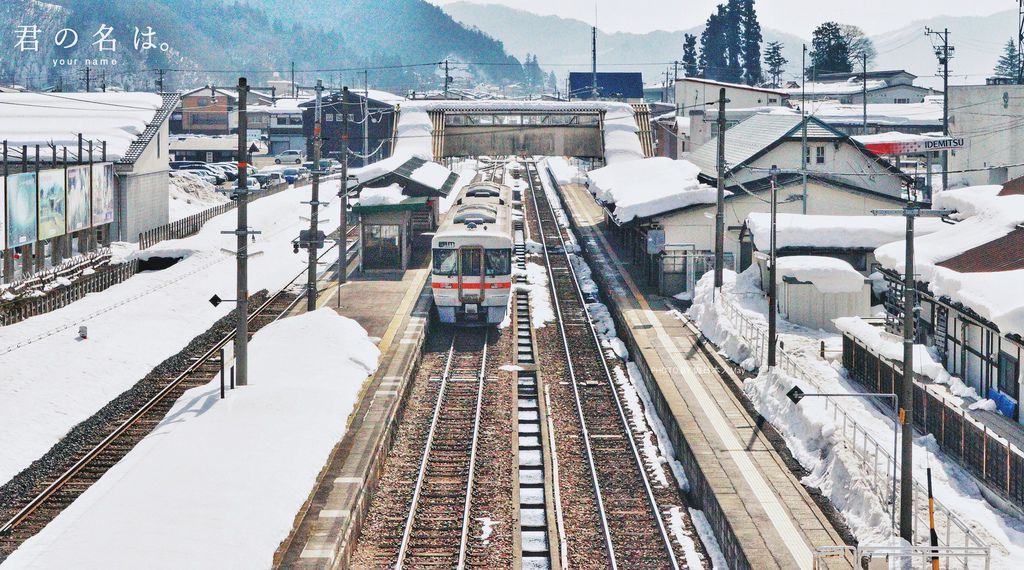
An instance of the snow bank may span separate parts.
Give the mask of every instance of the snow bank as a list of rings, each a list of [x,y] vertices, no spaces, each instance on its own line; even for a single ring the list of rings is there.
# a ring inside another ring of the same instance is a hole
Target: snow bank
[[[560,185],[575,183],[582,184],[586,184],[588,176],[577,167],[570,164],[565,158],[559,157],[551,157],[546,160],[550,173]]]
[[[376,369],[379,351],[356,322],[325,308],[314,312],[277,321],[256,333],[251,344],[249,386],[228,392],[226,400],[219,400],[219,381],[189,390],[179,398],[164,421],[119,463],[36,536],[32,537],[5,561],[3,568],[195,568],[269,568],[275,550],[291,529],[291,521],[305,499],[333,445],[342,436],[362,383]],[[313,359],[295,357],[304,352],[318,356]]]
[[[400,203],[406,198],[403,194],[403,188],[398,184],[393,184],[389,186],[376,188],[364,188],[360,192],[358,205],[363,206],[391,205]]]
[[[810,215],[779,213],[776,219],[776,243],[778,248],[795,247],[875,248],[905,238],[906,226],[904,218],[884,216],[856,216]],[[753,235],[756,248],[764,252],[770,248],[771,216],[767,213],[751,213],[746,217],[746,222]],[[920,218],[914,228],[919,237],[950,227],[939,219]]]
[[[411,173],[410,178],[415,181],[430,188],[439,190],[451,175],[452,171],[442,165],[428,161]]]
[[[107,160],[117,160],[123,157],[128,148],[146,128],[163,104],[161,96],[151,93],[125,93],[104,92],[100,93],[0,93],[0,137],[15,147],[23,145],[47,147],[51,144],[77,149],[79,132],[86,140],[107,141]]]
[[[234,250],[235,236],[220,233],[236,229],[236,215],[233,211],[211,219],[197,235],[179,240],[167,240],[147,250],[152,255],[178,256],[182,252],[190,253],[182,261],[164,270],[137,274],[127,281],[81,299],[61,309],[0,328],[0,453],[0,481],[6,481],[49,450],[70,428],[94,414],[98,409],[143,378],[157,365],[180,350],[233,308],[229,302],[214,308],[206,300],[215,293],[233,299],[236,278],[234,256],[221,249]],[[264,288],[276,291],[305,269],[304,259],[292,253],[291,240],[307,225],[300,217],[308,215],[309,186],[262,198],[249,204],[249,225],[262,232],[249,247],[264,254],[249,259],[249,288],[252,293]],[[125,258],[135,251],[134,245],[114,243],[115,256]],[[328,196],[338,191],[338,181],[326,181],[321,190]],[[89,326],[89,340],[77,341],[77,326]]]
[[[169,174],[169,221],[175,221],[200,212],[230,200],[226,194],[218,192],[215,186],[191,172],[171,170]]]
[[[803,282],[811,282],[817,290],[823,293],[855,293],[862,290],[866,279],[847,262],[836,258],[820,256],[788,256],[778,258],[777,263],[781,277],[791,277]]]
[[[619,223],[626,223],[638,217],[646,217],[697,204],[714,204],[717,198],[716,189],[698,182],[699,168],[686,160],[673,160],[662,156],[616,164],[594,170],[589,173],[591,191],[600,202],[614,205],[614,216]]]

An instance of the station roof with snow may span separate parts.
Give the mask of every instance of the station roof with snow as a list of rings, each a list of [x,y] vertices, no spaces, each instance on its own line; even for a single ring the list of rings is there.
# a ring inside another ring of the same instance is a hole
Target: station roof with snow
[[[778,213],[776,224],[776,245],[777,249],[794,248],[832,249],[855,251],[868,251],[905,237],[906,225],[904,218],[880,216],[809,215],[786,213]],[[746,219],[746,228],[753,238],[756,249],[764,251],[770,248],[771,216],[767,213],[750,213]],[[918,238],[949,227],[945,222],[934,218],[923,218],[918,220],[915,229]]]
[[[416,197],[448,196],[458,179],[458,175],[441,165],[418,157],[403,156],[399,155],[374,163],[362,168],[353,170],[353,174],[356,178],[358,184],[352,188],[358,190],[369,187],[378,187],[396,184],[404,188],[405,196]]]
[[[619,224],[629,223],[635,219],[658,215],[693,205],[715,203],[717,199],[716,189],[698,181],[699,168],[685,160],[674,160],[664,157],[655,157],[611,165],[589,172],[590,190],[601,203],[605,205],[614,221]]]
[[[129,93],[121,92],[83,93],[23,93],[0,93],[0,140],[6,140],[10,147],[39,145],[48,150],[49,145],[64,146],[77,152],[79,134],[87,141],[93,141],[95,157],[99,156],[98,144],[106,141],[106,158],[127,165],[133,164],[156,135],[178,102],[178,94]]]

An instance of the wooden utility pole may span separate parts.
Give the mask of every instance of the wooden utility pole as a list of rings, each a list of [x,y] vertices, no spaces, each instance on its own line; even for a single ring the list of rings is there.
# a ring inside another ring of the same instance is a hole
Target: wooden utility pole
[[[342,165],[341,186],[339,191],[340,203],[339,247],[338,278],[338,287],[337,306],[341,308],[341,287],[347,280],[347,234],[348,230],[347,215],[349,142],[349,123],[347,105],[349,91],[347,86],[343,86],[341,106],[342,114],[342,155],[341,159]]]
[[[249,89],[246,78],[240,76],[237,87],[238,99],[238,148],[238,173],[235,197],[237,201],[237,227],[235,231],[236,239],[236,305],[237,309],[235,339],[235,377],[237,386],[247,386],[248,306],[247,275],[247,238],[249,234],[247,215],[248,192],[247,175],[248,166],[247,157],[247,94]]]
[[[323,87],[322,80],[316,80],[316,97],[314,121],[312,188],[310,204],[310,224],[309,233],[306,243],[308,258],[307,283],[307,311],[313,312],[316,308],[316,298],[317,294],[316,277],[317,255],[320,245],[318,224],[320,168],[322,139],[321,134],[322,91]]]
[[[717,180],[717,206],[715,220],[715,262],[714,285],[716,290],[720,290],[723,284],[724,260],[724,182],[726,165],[725,158],[726,105],[726,90],[723,86],[719,92],[717,125],[718,123],[717,168],[718,173]]]

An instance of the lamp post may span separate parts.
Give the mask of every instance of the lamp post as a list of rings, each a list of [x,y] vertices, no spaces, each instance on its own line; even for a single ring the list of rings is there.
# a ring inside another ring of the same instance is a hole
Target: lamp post
[[[805,397],[827,397],[832,398],[847,397],[867,399],[878,398],[891,400],[894,413],[894,433],[892,458],[893,462],[891,492],[892,501],[891,514],[891,527],[895,533],[896,492],[898,439],[900,430],[899,425],[899,415],[897,411],[897,395],[892,393],[805,393],[797,386],[795,386],[785,394],[794,404],[798,404]]]

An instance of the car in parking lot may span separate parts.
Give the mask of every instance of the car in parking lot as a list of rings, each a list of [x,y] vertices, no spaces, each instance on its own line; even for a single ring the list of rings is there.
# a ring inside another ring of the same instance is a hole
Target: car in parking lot
[[[275,164],[301,164],[305,154],[300,150],[285,150],[274,157],[275,161]]]
[[[226,173],[222,170],[213,167],[204,163],[182,164],[176,170],[183,170],[192,171],[213,177],[215,185],[220,185],[224,183],[228,180]]]
[[[293,184],[300,180],[301,176],[301,171],[297,168],[287,168],[282,171],[282,175],[285,181],[289,184]]]

